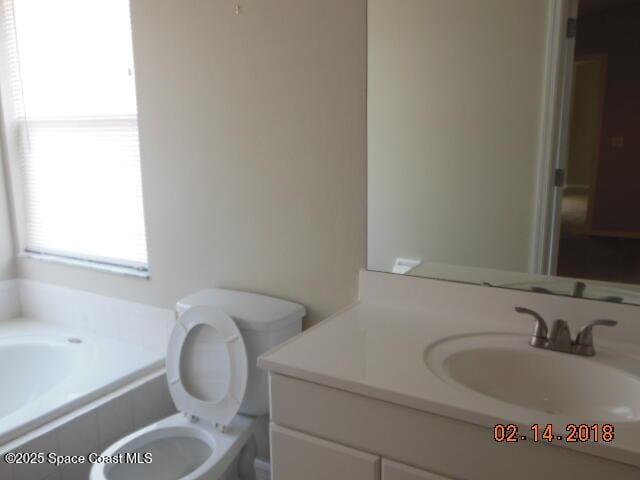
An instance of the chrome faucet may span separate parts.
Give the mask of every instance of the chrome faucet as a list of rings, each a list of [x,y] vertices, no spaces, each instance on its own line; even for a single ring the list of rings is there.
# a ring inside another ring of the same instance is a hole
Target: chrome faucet
[[[516,312],[533,316],[535,320],[534,330],[529,344],[534,347],[566,353],[588,356],[595,356],[595,351],[593,341],[592,329],[596,326],[616,326],[618,322],[613,320],[596,320],[588,323],[581,328],[575,340],[572,339],[569,327],[566,321],[559,319],[555,320],[549,330],[547,323],[541,315],[530,309],[522,307],[515,307]]]

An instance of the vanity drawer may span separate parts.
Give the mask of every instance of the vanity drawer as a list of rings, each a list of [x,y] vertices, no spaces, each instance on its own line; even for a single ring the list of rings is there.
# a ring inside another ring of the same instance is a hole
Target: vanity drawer
[[[382,476],[381,480],[454,480],[447,477],[442,476],[394,462],[389,460],[383,459],[382,462]]]
[[[379,480],[380,458],[360,451],[297,432],[272,424],[270,428],[271,438],[271,451],[273,480],[324,480],[328,479],[339,480]]]

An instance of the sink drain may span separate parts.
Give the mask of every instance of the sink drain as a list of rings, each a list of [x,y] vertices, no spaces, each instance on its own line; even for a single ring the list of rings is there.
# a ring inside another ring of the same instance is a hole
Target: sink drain
[[[79,344],[83,343],[82,339],[75,337],[70,337],[69,339],[68,337],[68,342],[71,343],[75,344]]]

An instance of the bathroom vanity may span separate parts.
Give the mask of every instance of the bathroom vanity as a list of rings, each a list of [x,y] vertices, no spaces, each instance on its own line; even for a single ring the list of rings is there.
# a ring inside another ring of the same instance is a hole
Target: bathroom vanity
[[[274,480],[323,479],[375,480],[539,478],[640,479],[640,429],[638,425],[640,381],[640,331],[636,322],[637,307],[620,305],[369,272],[361,272],[359,302],[260,358],[259,365],[270,371],[272,464]],[[614,318],[620,322],[617,328],[594,330],[595,357],[588,357],[533,348],[529,344],[534,323],[514,311],[515,305],[537,309],[546,319],[566,318],[574,337],[579,326],[597,318]],[[585,425],[599,433],[598,441],[571,441],[568,424]],[[553,439],[534,437],[535,426],[553,425]],[[603,442],[601,427],[611,425],[614,437]],[[513,440],[508,442],[498,424],[514,431]]]
[[[605,54],[594,58],[589,33],[591,23],[581,21],[578,0],[477,2],[368,0],[367,125],[367,271],[360,275],[359,302],[263,357],[259,364],[270,371],[273,480],[368,479],[398,480],[429,479],[640,479],[640,261],[640,225],[635,210],[638,194],[621,194],[625,181],[603,185],[602,168],[621,163],[607,148],[606,127],[572,137],[588,117],[583,112],[616,95],[611,82],[603,94],[571,95],[586,64],[606,78]],[[606,16],[605,27],[590,30],[604,44],[611,43],[612,17]],[[616,209],[605,206],[615,196],[626,203]],[[617,12],[620,26],[635,12]],[[572,139],[590,143],[588,156]],[[593,174],[575,181],[582,168]],[[619,225],[604,230],[598,224]]]

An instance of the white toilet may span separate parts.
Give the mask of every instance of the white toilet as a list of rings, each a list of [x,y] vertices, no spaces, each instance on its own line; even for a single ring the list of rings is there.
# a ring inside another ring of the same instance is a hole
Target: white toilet
[[[127,453],[151,453],[152,461],[148,463],[98,463],[92,467],[90,480],[252,480],[256,477],[253,464],[256,455],[255,434],[256,417],[268,413],[268,381],[266,373],[257,368],[257,356],[300,332],[305,310],[301,305],[257,294],[219,289],[207,289],[187,297],[176,304],[178,319],[170,338],[166,358],[167,378],[171,395],[179,413],[137,431],[116,442],[103,452],[102,456],[117,460]]]

